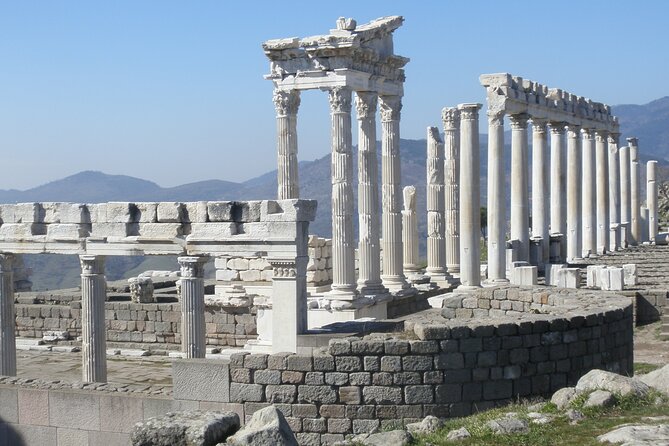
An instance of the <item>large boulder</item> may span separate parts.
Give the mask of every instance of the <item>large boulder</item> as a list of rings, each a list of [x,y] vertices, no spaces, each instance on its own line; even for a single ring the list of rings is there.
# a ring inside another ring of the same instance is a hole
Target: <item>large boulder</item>
[[[133,446],[214,446],[223,441],[240,427],[239,417],[236,413],[224,412],[187,411],[168,413],[162,416],[154,417],[136,424],[131,435],[131,442]]]
[[[576,390],[579,394],[596,390],[606,390],[612,393],[623,396],[632,395],[642,397],[648,394],[649,386],[633,378],[630,378],[610,372],[594,369],[579,379],[576,386]]]
[[[606,442],[613,443],[620,446],[657,446],[669,444],[669,425],[666,424],[662,425],[628,425],[620,426],[612,431],[597,437],[600,442]]]
[[[578,395],[575,388],[571,387],[565,387],[560,389],[554,393],[550,401],[557,406],[558,410],[562,410],[568,407],[571,402]]]
[[[639,376],[636,379],[644,383],[650,387],[666,394],[669,395],[669,364],[668,364],[661,368],[644,375]]]
[[[298,446],[298,443],[283,414],[275,406],[269,406],[255,412],[248,423],[234,435],[227,439],[226,445],[239,446]]]

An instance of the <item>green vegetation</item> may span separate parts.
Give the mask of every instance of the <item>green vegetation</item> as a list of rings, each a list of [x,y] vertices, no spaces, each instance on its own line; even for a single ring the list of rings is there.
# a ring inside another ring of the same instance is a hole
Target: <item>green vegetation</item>
[[[658,369],[660,368],[660,366],[656,364],[644,363],[634,363],[634,373],[635,375],[640,374],[645,374]]]

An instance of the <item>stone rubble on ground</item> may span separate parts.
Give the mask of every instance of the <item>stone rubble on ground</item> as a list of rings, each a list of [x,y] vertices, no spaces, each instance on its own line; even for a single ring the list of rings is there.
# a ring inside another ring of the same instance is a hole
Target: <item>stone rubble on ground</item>
[[[298,443],[283,414],[274,406],[268,406],[253,413],[251,420],[224,443],[220,445],[243,446],[298,446]]]
[[[605,407],[610,407],[615,403],[616,399],[614,395],[610,392],[605,390],[594,390],[588,397],[583,406],[584,408]]]
[[[650,388],[644,383],[636,379],[627,377],[610,372],[595,369],[580,378],[576,386],[576,391],[580,394],[600,389],[608,391],[621,396],[634,395],[640,397],[646,396]]]
[[[412,434],[430,434],[435,432],[443,426],[444,422],[438,418],[430,415],[425,418],[420,422],[407,424],[406,429]]]
[[[460,427],[462,428],[451,430],[447,435],[447,440],[451,441],[455,441],[462,440],[472,437],[471,436],[470,432],[464,427]]]
[[[213,446],[223,441],[232,433],[240,428],[240,420],[238,414],[231,412],[208,412],[196,410],[194,411],[172,412],[161,416],[150,418],[142,422],[136,423],[131,434],[131,446]]]
[[[620,426],[612,431],[597,437],[598,440],[603,443],[607,442],[622,446],[656,446],[669,445],[669,424],[663,424],[654,426],[640,425],[628,425]]]
[[[506,414],[506,416],[489,421],[486,425],[488,427],[496,434],[506,434],[527,432],[529,428],[527,421],[518,418],[514,415]]]
[[[665,394],[669,395],[669,364],[668,364],[661,368],[646,374],[642,375],[637,378],[638,380],[655,389]]]

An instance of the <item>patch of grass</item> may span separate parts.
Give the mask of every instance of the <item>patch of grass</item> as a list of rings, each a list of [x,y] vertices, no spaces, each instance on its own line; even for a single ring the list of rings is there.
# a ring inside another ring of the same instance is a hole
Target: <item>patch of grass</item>
[[[645,374],[658,369],[660,368],[660,366],[655,364],[645,363],[634,363],[634,373],[635,375],[640,374]]]

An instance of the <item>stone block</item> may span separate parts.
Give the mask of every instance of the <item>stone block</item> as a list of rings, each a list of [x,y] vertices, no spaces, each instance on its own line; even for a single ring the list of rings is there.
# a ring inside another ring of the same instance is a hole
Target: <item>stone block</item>
[[[19,423],[28,425],[38,425],[49,426],[49,408],[48,391],[44,390],[26,389],[18,389],[18,411]],[[0,411],[0,416],[3,420],[11,422],[11,420],[7,419],[1,408]],[[2,403],[0,407],[4,407],[7,403],[0,391],[0,398],[2,398]]]
[[[265,391],[266,401],[273,403],[286,403],[290,404],[295,402],[297,393],[297,389],[295,385],[267,385]]]
[[[172,361],[173,391],[174,399],[187,400],[200,400],[222,402],[231,402],[230,370],[228,363],[223,361],[213,361],[201,359],[187,359]]]
[[[558,271],[558,288],[580,288],[580,280],[581,282],[580,269],[578,268],[563,268]]]
[[[100,430],[100,399],[99,395],[95,395],[69,391],[65,392],[55,391],[49,391],[49,418],[50,426],[89,430]]]
[[[18,425],[10,425],[20,437],[22,441],[15,444],[28,446],[37,445],[57,445],[57,428],[55,427],[24,425]]]
[[[270,384],[277,385],[281,384],[281,371],[277,370],[254,370],[254,383],[259,384]]]
[[[326,404],[334,404],[337,400],[337,394],[334,388],[327,386],[318,386],[300,385],[298,388],[298,402],[303,403]]]
[[[235,270],[225,269],[217,269],[216,272],[216,280],[223,281],[229,281],[238,280],[239,278],[239,272]]]
[[[89,446],[95,445],[114,446],[126,446],[129,444],[131,444],[130,435],[125,433],[101,432],[90,431],[88,434]]]
[[[365,404],[402,404],[402,387],[374,386],[368,386],[363,388],[363,400]]]
[[[216,444],[223,441],[240,428],[240,419],[236,413],[228,412],[206,412],[198,410],[194,411],[169,413],[161,417],[151,418],[134,426],[131,437],[133,445],[203,445]]]
[[[264,389],[262,385],[254,384],[232,383],[230,383],[230,402],[260,402],[264,401]]]
[[[519,266],[515,267],[514,266],[511,283],[516,285],[523,286],[532,286],[537,284],[537,277],[538,271],[536,266]]]
[[[9,423],[19,423],[19,417],[18,390],[15,388],[0,388],[0,420]]]
[[[237,234],[236,223],[218,222],[211,222],[207,223],[191,223],[191,231],[186,240],[198,239],[203,240],[218,240],[222,238],[227,238]]]
[[[91,225],[69,224],[62,223],[58,224],[49,224],[46,228],[46,232],[47,240],[69,240],[89,237],[91,230]]]
[[[405,404],[429,404],[434,401],[434,397],[433,386],[429,385],[407,385],[404,390],[405,392]]]
[[[14,205],[14,223],[44,223],[45,212],[41,204],[42,203],[21,203]]]
[[[183,216],[184,222],[197,223],[204,223],[208,221],[207,202],[205,201],[201,201],[197,202],[192,202],[184,203],[185,209],[185,213]]]
[[[629,286],[636,286],[638,282],[637,275],[637,264],[623,264],[624,276],[624,285]]]
[[[303,371],[305,372],[313,370],[312,360],[312,356],[298,355],[292,355],[287,358],[287,369],[295,371]]]
[[[256,270],[247,270],[245,271],[240,271],[239,274],[240,279],[245,282],[252,282],[259,281],[261,280],[261,276],[260,271]]]
[[[163,415],[169,412],[189,410],[197,410],[199,407],[199,401],[176,400],[165,398],[143,398],[143,408],[144,412],[143,417],[145,419]]]
[[[233,202],[225,201],[213,201],[207,203],[207,208],[208,220],[212,222],[229,222],[233,221]]]
[[[82,224],[91,223],[90,213],[88,208],[85,204],[69,203],[57,203],[43,202],[42,207],[44,211],[44,217],[43,222],[51,224],[55,223],[74,224]]]
[[[42,235],[46,233],[46,226],[42,224],[24,223],[5,223],[0,226],[0,239],[11,240],[30,240],[35,235]]]
[[[133,222],[144,223],[153,223],[157,222],[157,203],[153,202],[137,202],[132,209],[133,217]]]
[[[128,224],[124,223],[114,222],[100,222],[98,223],[93,223],[92,228],[91,235],[97,237],[124,237],[128,236],[129,232]]]
[[[355,405],[361,403],[361,396],[360,387],[354,386],[343,386],[339,388],[339,402],[345,404],[351,404]]]
[[[84,430],[61,428],[57,428],[57,446],[89,446],[89,432]]]
[[[138,226],[138,230],[137,235],[142,237],[158,239],[162,240],[167,239],[167,240],[179,237],[179,236],[183,235],[182,225],[179,223],[140,223]]]
[[[126,202],[109,202],[102,206],[98,206],[98,223],[104,222],[111,223],[133,223],[133,204]],[[103,219],[101,214],[102,212],[106,212]]]
[[[157,204],[156,214],[157,222],[162,223],[180,223],[183,221],[184,207],[183,203],[175,202],[161,202]]]
[[[608,269],[609,275],[609,289],[613,291],[623,291],[625,283],[624,280],[624,268],[619,268],[612,267]]]
[[[316,200],[292,199],[287,200],[267,200],[262,202],[261,209],[261,221],[274,221],[297,222],[307,222],[314,221],[316,213],[317,205]]]
[[[105,431],[130,433],[135,423],[143,421],[143,403],[142,398],[129,395],[120,396],[102,395],[100,398],[100,420],[101,430]]]

